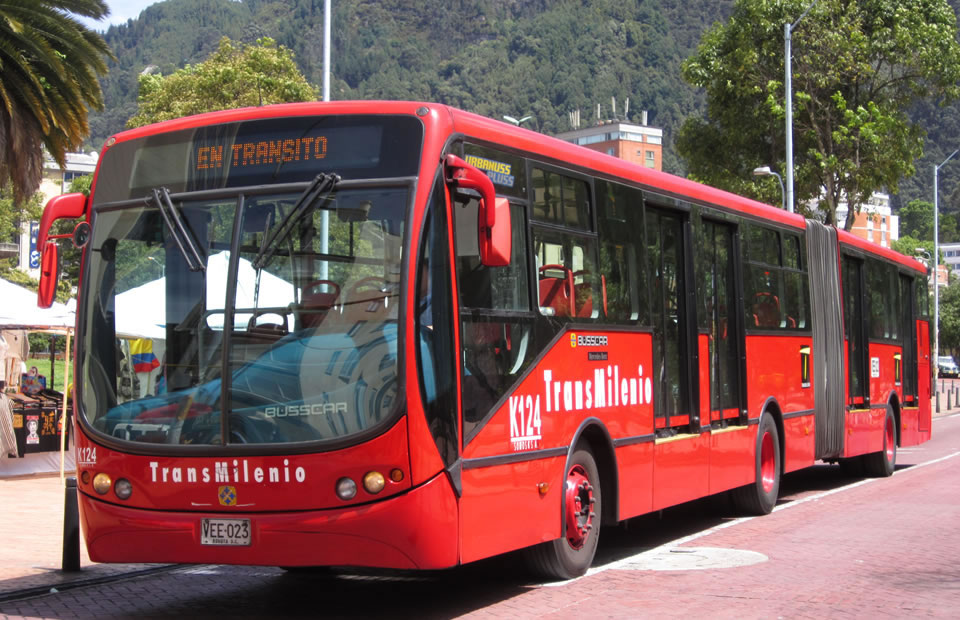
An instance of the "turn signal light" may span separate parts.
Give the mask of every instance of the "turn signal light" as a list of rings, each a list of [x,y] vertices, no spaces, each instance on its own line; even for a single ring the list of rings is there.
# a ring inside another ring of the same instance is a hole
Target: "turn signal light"
[[[90,482],[90,472],[88,471],[83,471],[81,474],[81,481],[85,484],[89,484]]]
[[[103,473],[99,473],[94,476],[93,483],[93,488],[98,494],[105,495],[108,493],[112,486],[112,478],[107,474]]]
[[[372,471],[366,474],[363,479],[363,485],[367,493],[376,494],[383,490],[385,483],[385,478],[380,472]]]
[[[398,468],[394,468],[390,473],[390,479],[395,483],[401,482],[404,478],[404,472]]]

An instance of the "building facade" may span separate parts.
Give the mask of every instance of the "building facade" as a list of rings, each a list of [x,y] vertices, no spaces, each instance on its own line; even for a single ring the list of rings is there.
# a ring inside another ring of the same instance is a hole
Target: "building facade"
[[[75,178],[93,174],[98,160],[98,152],[87,153],[66,153],[66,167],[61,169],[53,158],[45,154],[43,171],[39,191],[43,196],[42,201],[44,205],[52,198],[68,191],[71,181]],[[40,252],[36,245],[39,222],[34,221],[24,223],[20,236],[17,252],[19,269],[28,273],[31,277],[38,278],[40,265]]]
[[[646,167],[662,171],[662,151],[663,129],[649,126],[644,123],[640,125],[623,121],[614,120],[612,121],[603,121],[591,126],[557,134],[557,138]]]
[[[881,192],[874,192],[866,204],[862,205],[860,212],[856,213],[851,233],[859,237],[885,247],[890,247],[891,243],[899,238],[899,217],[892,214],[889,195]],[[837,214],[838,228],[844,228],[849,211],[847,203],[843,201],[837,206]]]

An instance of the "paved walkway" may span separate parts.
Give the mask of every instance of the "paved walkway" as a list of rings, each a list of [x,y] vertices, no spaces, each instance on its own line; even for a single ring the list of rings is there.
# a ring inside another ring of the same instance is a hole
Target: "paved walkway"
[[[52,588],[62,588],[101,581],[121,574],[158,569],[158,565],[127,564],[111,565],[91,562],[81,537],[80,552],[80,572],[65,572],[61,570],[62,561],[63,520],[65,497],[64,487],[58,474],[0,480],[0,510],[5,530],[5,543],[0,546],[0,601],[33,593],[47,592]]]
[[[122,574],[166,570],[166,565],[146,564],[102,564],[91,562],[81,537],[80,552],[80,572],[61,571],[64,503],[64,487],[58,475],[44,475],[0,480],[0,511],[5,529],[4,544],[0,545],[0,601],[48,592],[52,588],[62,589],[108,580]],[[937,417],[960,412],[956,397],[951,399],[952,410],[946,409],[946,394],[941,394],[941,411]]]

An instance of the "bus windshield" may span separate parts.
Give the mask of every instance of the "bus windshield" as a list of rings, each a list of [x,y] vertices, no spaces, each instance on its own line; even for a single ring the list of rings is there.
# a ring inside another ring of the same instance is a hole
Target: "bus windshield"
[[[157,444],[206,445],[342,440],[385,422],[398,408],[398,317],[404,220],[411,194],[412,180],[326,182],[326,190],[303,198],[315,184],[304,183],[289,191],[272,191],[270,186],[225,191],[165,193],[163,199],[95,210],[85,278],[81,411],[93,428],[116,439]],[[171,226],[163,210],[181,221],[182,226]],[[184,251],[183,245],[196,247],[196,254]]]

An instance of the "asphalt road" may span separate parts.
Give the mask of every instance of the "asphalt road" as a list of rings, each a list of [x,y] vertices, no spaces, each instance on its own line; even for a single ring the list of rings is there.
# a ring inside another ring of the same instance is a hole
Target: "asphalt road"
[[[166,618],[236,617],[414,617],[419,618],[484,617],[694,617],[769,618],[911,616],[956,617],[960,606],[960,565],[956,560],[960,539],[960,415],[934,420],[934,439],[923,446],[899,450],[896,475],[886,479],[845,478],[836,466],[822,465],[784,477],[780,501],[773,514],[758,518],[736,518],[722,499],[710,498],[628,521],[619,527],[603,529],[597,561],[587,576],[564,583],[542,584],[525,576],[516,557],[509,555],[447,572],[386,574],[288,573],[278,569],[219,566],[188,567],[0,604],[0,617],[86,618],[123,617]]]

